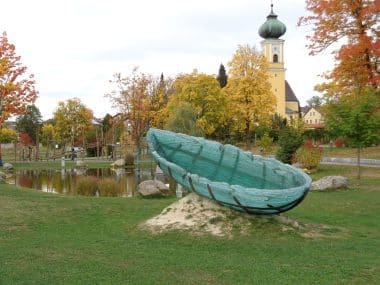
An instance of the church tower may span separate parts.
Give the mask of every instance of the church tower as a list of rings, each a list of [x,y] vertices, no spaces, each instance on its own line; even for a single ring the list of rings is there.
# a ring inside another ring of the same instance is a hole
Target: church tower
[[[271,11],[267,18],[266,22],[259,27],[259,35],[264,39],[261,44],[264,54],[269,64],[269,68],[270,82],[272,87],[272,91],[276,97],[276,112],[285,118],[286,116],[286,94],[285,78],[284,55],[284,40],[279,38],[284,35],[286,31],[286,25],[277,19],[278,16],[273,11],[273,4],[271,4]]]

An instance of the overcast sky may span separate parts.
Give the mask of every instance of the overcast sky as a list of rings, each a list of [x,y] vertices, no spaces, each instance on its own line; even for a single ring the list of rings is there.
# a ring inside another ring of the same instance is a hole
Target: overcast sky
[[[239,44],[247,44],[259,47],[261,39],[258,34],[258,29],[265,20],[270,11],[270,0],[194,0],[190,1],[164,0],[157,1],[151,0],[67,0],[63,1],[45,0],[8,0],[1,3],[0,32],[6,31],[10,42],[16,45],[16,53],[22,56],[21,60],[35,76],[39,97],[36,103],[45,119],[51,118],[58,102],[75,97],[79,98],[94,111],[95,116],[102,117],[107,113],[114,114],[118,112],[103,95],[115,89],[108,83],[115,73],[129,75],[135,66],[139,66],[140,71],[158,76],[163,72],[166,77],[190,72],[194,69],[209,74],[217,74],[220,62],[226,66]],[[296,28],[297,19],[306,13],[304,0],[274,0],[274,10],[278,17],[287,27],[287,33],[281,38],[285,40],[285,55],[286,77],[302,105],[311,97],[318,94],[313,91],[314,85],[321,81],[317,75],[332,68],[332,61],[329,52],[311,58],[305,47],[306,42],[305,35],[310,32],[311,27]]]

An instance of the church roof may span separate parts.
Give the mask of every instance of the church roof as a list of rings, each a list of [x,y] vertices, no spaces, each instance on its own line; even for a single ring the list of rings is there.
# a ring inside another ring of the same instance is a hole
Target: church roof
[[[276,18],[278,17],[273,11],[273,3],[271,6],[271,11],[267,18],[266,22],[260,26],[259,30],[259,34],[262,38],[267,39],[271,38],[273,39],[277,39],[283,35],[284,35],[286,31],[286,27],[284,23],[283,23]]]
[[[285,79],[285,101],[288,102],[298,102],[299,104],[299,101],[293,91],[288,82]]]

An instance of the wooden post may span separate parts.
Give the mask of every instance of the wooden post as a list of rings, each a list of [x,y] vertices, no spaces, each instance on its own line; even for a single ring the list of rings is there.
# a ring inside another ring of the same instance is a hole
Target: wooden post
[[[17,158],[17,141],[14,141],[14,162],[16,162]]]
[[[36,131],[36,147],[35,160],[38,161],[39,159],[39,124],[37,124]]]

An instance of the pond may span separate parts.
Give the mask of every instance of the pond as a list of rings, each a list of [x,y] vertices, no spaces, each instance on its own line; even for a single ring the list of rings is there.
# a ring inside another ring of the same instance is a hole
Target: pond
[[[135,195],[137,186],[140,182],[154,178],[154,173],[151,169],[137,170],[129,170],[118,168],[81,169],[74,169],[34,170],[23,170],[15,171],[12,175],[7,178],[7,183],[51,193],[58,193],[70,195],[103,196],[109,196],[130,197]],[[83,191],[78,185],[84,181],[91,181],[96,184],[106,183],[112,187],[104,187],[105,191],[94,193],[90,191]]]

